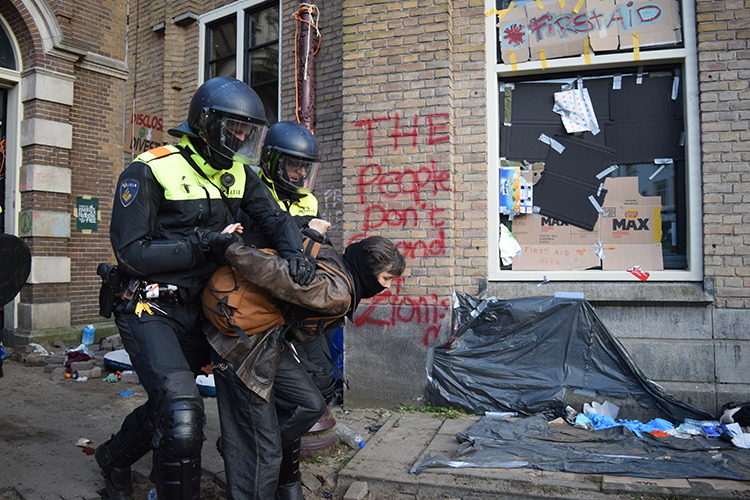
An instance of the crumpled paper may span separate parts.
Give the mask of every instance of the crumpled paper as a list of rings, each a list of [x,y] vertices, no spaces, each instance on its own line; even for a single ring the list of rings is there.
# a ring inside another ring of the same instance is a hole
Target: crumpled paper
[[[572,133],[588,131],[595,135],[599,133],[600,130],[590,97],[588,90],[579,83],[578,88],[555,93],[553,111],[561,116],[562,122],[567,132]]]

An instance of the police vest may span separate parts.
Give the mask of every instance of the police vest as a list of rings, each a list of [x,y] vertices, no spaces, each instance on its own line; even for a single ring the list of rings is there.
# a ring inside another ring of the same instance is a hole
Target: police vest
[[[246,171],[243,165],[239,163],[234,163],[231,169],[217,170],[206,164],[204,160],[187,146],[187,140],[182,140],[178,146],[183,147],[191,153],[191,158],[206,176],[204,177],[191,166],[182,155],[179,148],[175,146],[164,146],[147,151],[138,156],[137,160],[148,164],[157,182],[163,187],[165,199],[169,201],[187,201],[205,199],[222,200],[221,190],[228,199],[239,200],[243,197],[246,181]],[[222,183],[222,178],[230,181],[226,185]]]

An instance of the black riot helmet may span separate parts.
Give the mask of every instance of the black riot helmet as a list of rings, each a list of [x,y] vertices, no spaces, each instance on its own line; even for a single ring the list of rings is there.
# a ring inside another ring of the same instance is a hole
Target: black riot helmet
[[[272,125],[269,129],[264,142],[261,160],[261,165],[265,172],[272,180],[276,188],[290,194],[306,194],[312,190],[320,160],[320,156],[317,142],[311,131],[304,126],[294,121],[283,121]]]
[[[217,77],[207,81],[199,87],[192,98],[186,121],[178,127],[168,130],[170,135],[180,137],[184,134],[194,138],[200,138],[206,143],[201,152],[210,165],[218,169],[229,169],[235,161],[253,166],[258,163],[263,142],[268,125],[263,104],[255,91],[242,81],[228,77]]]

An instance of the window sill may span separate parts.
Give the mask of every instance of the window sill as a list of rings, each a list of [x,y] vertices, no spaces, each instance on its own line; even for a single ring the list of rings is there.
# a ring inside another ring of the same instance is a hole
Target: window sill
[[[642,305],[655,306],[659,305],[705,307],[711,305],[714,299],[711,293],[704,289],[703,282],[685,282],[681,283],[643,282],[628,283],[624,282],[574,282],[552,281],[540,284],[542,282],[528,282],[490,281],[487,287],[486,296],[494,296],[500,299],[509,299],[542,296],[551,296],[558,292],[572,292],[583,293],[586,300],[596,306],[637,306]]]

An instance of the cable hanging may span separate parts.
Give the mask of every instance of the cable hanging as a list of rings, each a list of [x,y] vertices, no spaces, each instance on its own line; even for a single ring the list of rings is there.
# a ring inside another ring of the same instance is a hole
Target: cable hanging
[[[309,24],[314,29],[318,39],[317,47],[313,53],[313,56],[317,54],[321,44],[321,35],[318,26],[320,12],[318,7],[314,4],[301,3],[301,6],[294,16],[296,21],[294,58],[295,64],[295,113],[298,123],[301,123],[299,112],[299,71],[298,66],[299,34],[300,22]],[[306,57],[305,62],[304,75],[304,79],[307,79],[307,71],[308,65],[312,58]],[[304,19],[300,16],[305,12],[308,12],[310,20]]]

